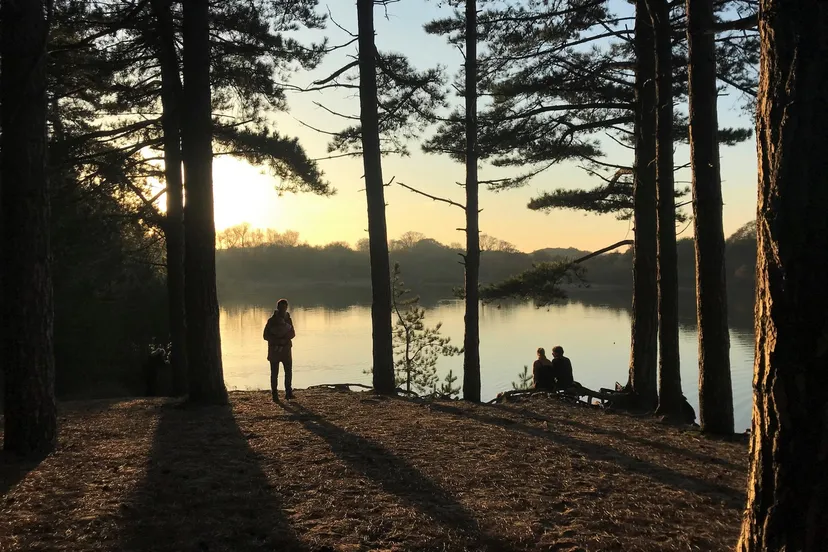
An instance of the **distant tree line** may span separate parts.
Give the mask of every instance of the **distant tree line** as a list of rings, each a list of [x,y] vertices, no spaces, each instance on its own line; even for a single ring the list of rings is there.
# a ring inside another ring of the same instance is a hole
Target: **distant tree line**
[[[221,291],[258,284],[304,284],[310,286],[323,283],[360,285],[369,283],[369,262],[366,240],[361,240],[352,246],[344,242],[334,242],[319,247],[300,242],[298,232],[251,229],[247,223],[219,231],[216,264],[218,285]],[[433,285],[463,286],[463,269],[457,262],[464,247],[459,244],[444,244],[417,232],[408,232],[388,242],[391,259],[405,269],[407,281],[416,288]],[[540,262],[578,258],[590,252],[574,248],[546,248],[527,253],[519,251],[513,244],[481,233],[481,267],[480,280],[482,284],[499,282]],[[726,246],[728,284],[734,291],[743,292],[745,298],[752,299],[756,257],[755,223],[750,221],[728,238]],[[632,250],[618,253],[610,253],[595,257],[584,263],[586,283],[593,286],[615,286],[626,290],[632,288]],[[693,239],[688,237],[677,241],[680,288],[695,290],[695,255]]]

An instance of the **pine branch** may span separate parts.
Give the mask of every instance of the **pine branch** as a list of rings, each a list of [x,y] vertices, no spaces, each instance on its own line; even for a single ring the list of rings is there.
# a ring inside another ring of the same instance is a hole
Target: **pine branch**
[[[736,20],[714,23],[712,29],[708,30],[708,34],[712,34],[729,31],[740,30],[750,30],[756,28],[758,25],[758,14],[753,14]]]
[[[321,86],[329,83],[333,81],[344,73],[353,68],[358,66],[358,61],[354,61],[347,64],[336,71],[327,77],[313,82],[312,84],[315,86]]]
[[[334,19],[331,11],[329,6],[327,6],[328,10],[328,17],[333,24],[338,28],[350,36],[355,40],[358,40],[358,34],[353,33],[353,32],[348,30],[341,25]]]
[[[89,133],[73,136],[67,140],[68,143],[75,144],[97,139],[102,138],[113,138],[117,139],[126,134],[140,130],[156,125],[160,122],[160,118],[156,119],[150,119],[139,121],[135,123],[112,129],[94,131]]]
[[[573,264],[579,264],[587,260],[604,253],[615,249],[624,245],[633,245],[635,240],[623,240],[611,245],[598,250],[587,255],[579,258],[572,261]]]
[[[598,0],[589,4],[574,7],[570,7],[562,10],[548,12],[544,12],[540,14],[530,16],[510,17],[501,17],[497,18],[482,16],[479,19],[481,25],[490,24],[515,22],[519,23],[534,22],[572,14],[592,8],[601,6],[605,4],[607,0]]]
[[[313,104],[319,107],[331,114],[345,119],[359,121],[361,117],[355,116],[342,114],[331,109],[325,106],[319,102],[314,101]]]
[[[141,0],[135,7],[128,12],[120,19],[112,23],[102,30],[86,37],[79,41],[74,43],[63,44],[59,47],[47,50],[49,55],[56,53],[72,50],[82,49],[92,45],[96,40],[115,33],[124,28],[125,24],[136,17],[147,4],[150,0]]]
[[[461,208],[461,209],[466,210],[466,206],[449,199],[436,196],[427,193],[407,185],[401,182],[397,182],[397,184],[415,193],[436,201],[441,202]]]
[[[586,110],[591,109],[621,109],[632,110],[635,104],[618,102],[592,102],[594,103],[572,104],[566,104],[543,106],[505,117],[501,119],[506,121],[525,118],[550,112],[577,110],[582,109]]]

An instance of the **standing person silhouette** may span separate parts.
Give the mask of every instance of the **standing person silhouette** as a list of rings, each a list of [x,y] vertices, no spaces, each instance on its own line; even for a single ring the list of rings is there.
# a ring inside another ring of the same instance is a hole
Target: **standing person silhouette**
[[[267,358],[270,363],[272,398],[274,402],[279,402],[278,389],[279,362],[284,365],[285,398],[289,400],[293,399],[292,380],[292,340],[295,336],[295,328],[288,311],[288,300],[280,299],[277,304],[277,308],[273,315],[269,318],[264,329],[263,337],[268,343],[268,353]]]

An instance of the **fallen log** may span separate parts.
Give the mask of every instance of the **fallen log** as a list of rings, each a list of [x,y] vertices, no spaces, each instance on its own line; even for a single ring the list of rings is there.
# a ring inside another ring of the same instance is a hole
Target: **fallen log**
[[[338,390],[346,391],[350,391],[350,387],[358,387],[366,389],[373,390],[373,387],[367,385],[355,383],[336,383],[334,384],[321,384],[310,386],[309,385],[308,389],[322,389],[322,388]]]
[[[527,390],[512,390],[499,393],[494,399],[490,400],[487,404],[495,404],[506,401],[511,398],[524,397],[530,397],[539,394],[564,398],[574,399],[578,402],[590,405],[593,405],[593,399],[597,399],[601,401],[601,406],[619,406],[628,400],[629,394],[625,392],[620,392],[604,388],[597,391],[587,388],[575,381],[575,385],[563,390],[552,391],[531,389]],[[586,401],[581,398],[586,396]]]

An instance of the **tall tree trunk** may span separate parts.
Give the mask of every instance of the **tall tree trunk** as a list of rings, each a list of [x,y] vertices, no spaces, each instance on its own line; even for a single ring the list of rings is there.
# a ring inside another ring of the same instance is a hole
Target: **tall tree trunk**
[[[637,395],[640,407],[655,411],[658,401],[657,378],[658,316],[657,264],[656,146],[655,138],[657,99],[655,85],[656,70],[654,52],[655,46],[652,22],[643,0],[638,0],[636,8],[635,45],[636,57],[636,98],[634,196],[634,225],[633,290],[631,348],[628,388]]]
[[[183,191],[179,104],[183,97],[179,71],[178,56],[175,47],[175,36],[170,11],[170,3],[164,0],[151,0],[157,21],[159,40],[159,57],[162,81],[162,123],[164,138],[165,174],[167,206],[164,228],[166,243],[168,304],[171,344],[172,342],[171,365],[173,376],[173,393],[178,396],[185,395],[187,387],[186,338],[184,260]]]
[[[655,42],[657,109],[656,148],[657,198],[658,255],[659,369],[659,414],[680,420],[683,403],[679,359],[678,297],[677,260],[675,218],[673,137],[672,42],[668,0],[646,0],[654,30]]]
[[[734,433],[734,421],[729,349],[725,263],[725,243],[722,216],[722,198],[718,140],[715,36],[712,32],[714,20],[712,0],[687,0],[689,64],[689,112],[696,269],[696,293],[698,332],[700,425],[704,432],[726,435]]]
[[[760,5],[761,73],[758,99],[757,136],[759,156],[759,186],[757,216],[757,262],[756,341],[753,420],[747,505],[738,550],[742,552],[789,551],[812,552],[828,550],[828,335],[828,294],[825,289],[828,278],[828,218],[824,212],[828,201],[828,44],[828,4],[820,0],[761,0]]]
[[[358,21],[360,110],[362,134],[363,160],[367,201],[369,242],[372,290],[373,379],[375,392],[391,394],[395,390],[393,359],[392,326],[391,322],[392,312],[390,265],[387,234],[383,176],[382,172],[379,131],[378,102],[373,12],[374,0],[357,0]]]
[[[4,399],[5,422],[4,450],[20,454],[40,453],[52,450],[56,443],[57,428],[54,383],[53,321],[54,311],[51,275],[49,186],[46,166],[47,144],[46,43],[49,30],[45,3],[38,0],[21,1],[3,0],[0,6],[0,97],[2,132],[0,169],[2,221],[2,269],[1,276],[2,361],[5,374]]]
[[[192,402],[221,404],[228,400],[223,377],[215,271],[215,232],[212,175],[212,126],[211,109],[209,11],[208,2],[199,0],[183,0],[183,41],[184,47],[183,92],[186,99],[181,108],[182,152],[186,185],[185,224],[185,294],[189,397]]]
[[[466,49],[465,69],[466,179],[465,185],[466,199],[465,209],[466,217],[466,254],[464,259],[465,271],[465,314],[463,398],[468,401],[477,402],[481,401],[481,386],[479,340],[479,272],[480,260],[479,207],[477,137],[477,8],[475,0],[466,0],[466,29],[465,33]]]

